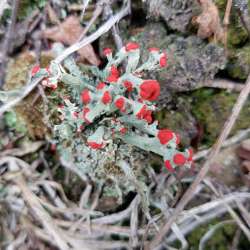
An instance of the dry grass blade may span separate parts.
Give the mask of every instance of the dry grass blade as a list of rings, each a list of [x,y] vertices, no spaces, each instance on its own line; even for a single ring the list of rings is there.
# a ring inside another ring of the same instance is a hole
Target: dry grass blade
[[[132,249],[136,247],[137,246],[139,241],[138,240],[138,215],[139,217],[138,213],[139,199],[136,199],[136,202],[135,202],[131,212],[130,222],[131,232],[131,241]]]
[[[230,116],[226,122],[219,137],[217,141],[212,148],[207,160],[202,167],[194,181],[185,193],[181,199],[172,215],[168,221],[161,229],[159,233],[153,240],[150,245],[150,249],[152,249],[158,245],[159,245],[163,238],[168,232],[172,225],[176,220],[187,204],[192,198],[195,192],[197,187],[201,182],[204,178],[210,169],[210,165],[214,158],[219,152],[225,140],[228,136],[232,129],[239,115],[241,110],[247,99],[250,92],[250,74],[247,79],[246,84],[244,88],[241,92],[233,108],[232,112]]]
[[[22,176],[20,175],[14,179],[15,182],[21,190],[24,199],[30,207],[36,216],[36,217],[53,238],[55,241],[58,247],[62,250],[67,250],[69,249],[68,245],[63,236],[63,234],[62,230],[58,228],[55,224],[52,223],[52,220],[48,213],[44,209],[37,198],[30,190],[26,184]]]
[[[9,47],[13,38],[13,35],[16,22],[18,9],[20,0],[14,0],[12,4],[13,4],[13,7],[11,15],[11,20],[7,31],[6,36],[1,49],[0,58],[0,81],[0,88],[2,87],[4,83],[5,73],[5,68],[7,64],[7,60],[8,54],[10,47]]]

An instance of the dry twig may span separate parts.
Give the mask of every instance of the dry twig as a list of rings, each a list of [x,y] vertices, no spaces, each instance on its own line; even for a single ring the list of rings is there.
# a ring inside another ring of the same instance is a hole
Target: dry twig
[[[11,21],[9,25],[3,45],[1,49],[0,60],[1,65],[0,72],[0,88],[2,87],[4,83],[5,73],[5,68],[7,64],[7,60],[9,49],[9,47],[13,38],[13,35],[16,22],[18,8],[19,4],[19,0],[14,0],[13,5],[13,7],[11,17]]]

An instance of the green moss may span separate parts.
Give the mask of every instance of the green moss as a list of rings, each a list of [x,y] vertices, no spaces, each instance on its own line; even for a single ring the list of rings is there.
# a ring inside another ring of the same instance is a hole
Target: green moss
[[[16,115],[17,121],[22,121],[25,126],[29,136],[32,138],[44,138],[44,136],[47,131],[47,127],[43,120],[43,107],[41,98],[37,98],[37,90],[35,90],[27,97],[17,106],[14,109]],[[30,52],[24,52],[14,59],[9,62],[7,72],[6,78],[6,82],[4,86],[4,90],[11,90],[20,88],[27,84],[28,74],[35,63],[35,55]],[[50,55],[42,53],[41,67],[48,66],[49,61],[52,59]]]
[[[228,37],[228,47],[237,47],[243,44],[245,44],[248,39],[248,35],[247,31],[243,28],[241,24],[238,23],[233,26],[229,26]]]
[[[193,100],[192,111],[197,120],[199,125],[203,128],[204,131],[203,142],[209,145],[213,144],[215,140],[218,136],[222,128],[224,123],[230,114],[233,106],[237,98],[237,94],[233,93],[229,93],[225,91],[221,91],[210,89],[199,89],[201,90],[194,91],[192,95]],[[238,129],[244,129],[249,127],[250,107],[250,100],[248,100],[241,113],[232,131],[233,135]]]
[[[19,117],[17,117],[16,113],[12,111],[11,111],[4,113],[4,118],[6,125],[10,128],[15,130],[16,132],[25,134],[27,131],[24,121]]]
[[[207,242],[205,248],[205,250],[215,249],[218,250],[227,250],[230,243],[230,239],[232,239],[235,233],[236,227],[234,224],[225,224],[224,226],[216,230],[216,231],[213,235]],[[212,227],[219,223],[218,219],[215,219],[208,224],[200,227],[194,230],[187,238],[187,239],[192,250],[198,250],[199,248],[199,243],[201,239],[208,230]]]

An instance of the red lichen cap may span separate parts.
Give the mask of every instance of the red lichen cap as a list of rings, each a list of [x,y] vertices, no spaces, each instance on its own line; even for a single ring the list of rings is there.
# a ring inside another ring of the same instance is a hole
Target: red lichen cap
[[[152,119],[153,121],[151,114],[152,116],[152,112],[151,110],[147,110],[147,109],[146,105],[143,105],[143,106],[140,110],[136,115],[137,118],[139,119],[143,119],[147,121],[148,123],[152,123]]]
[[[151,52],[157,52],[161,49],[154,47],[148,49],[150,53]]]
[[[143,118],[145,115],[147,111],[146,106],[147,105],[143,105],[143,106],[136,115],[137,118],[139,119],[143,119]]]
[[[99,149],[103,148],[104,144],[103,143],[99,144],[95,142],[87,142],[88,146],[89,146],[93,149]]]
[[[165,162],[165,166],[168,171],[170,172],[174,172],[174,169],[171,164],[169,160],[166,160]]]
[[[111,65],[110,73],[107,79],[108,82],[117,82],[117,81],[119,78],[120,74],[118,69],[116,68],[118,67],[112,66]]]
[[[104,105],[105,103],[105,105],[111,102],[112,100],[112,98],[109,92],[110,91],[105,91],[102,97],[102,101]]]
[[[118,98],[115,102],[115,106],[121,111],[125,111],[125,99],[122,97]]]
[[[72,114],[72,115],[74,118],[78,118],[78,114],[75,110]]]
[[[88,104],[91,100],[90,93],[88,89],[84,89],[81,93],[81,99],[84,104]]]
[[[103,89],[106,85],[104,82],[101,82],[95,87],[99,90]]]
[[[166,67],[167,63],[167,56],[165,52],[163,52],[161,57],[160,58],[160,62],[159,60],[160,67]]]
[[[158,82],[159,81],[153,80],[145,80],[140,86],[140,95],[142,99],[150,101],[154,101],[159,97],[160,93],[160,86]]]
[[[125,48],[127,52],[134,50],[139,49],[140,46],[138,46],[140,45],[134,42],[130,42],[126,44]]]
[[[152,111],[151,110],[147,110],[146,114],[144,116],[144,120],[145,120],[150,124],[151,124],[153,120],[152,115]]]
[[[128,129],[124,127],[120,129],[120,133],[124,135],[125,133],[126,135],[127,130]]]
[[[112,49],[108,48],[104,48],[103,50],[103,54],[106,56],[112,53]]]
[[[163,130],[159,130],[157,136],[158,140],[159,138],[160,143],[164,145],[168,143],[169,141],[173,139],[173,132],[171,130],[167,129],[161,129]]]
[[[57,148],[56,144],[54,143],[53,142],[50,146],[50,150],[53,152],[55,152]]]
[[[174,155],[173,162],[177,165],[184,165],[185,164],[187,159],[186,159],[184,155],[180,153],[178,153]]]
[[[31,76],[35,76],[38,71],[40,70],[40,66],[39,65],[35,65],[32,69],[31,74]]]
[[[123,84],[125,88],[126,88],[128,92],[131,92],[133,89],[133,84],[129,81],[124,81]]]

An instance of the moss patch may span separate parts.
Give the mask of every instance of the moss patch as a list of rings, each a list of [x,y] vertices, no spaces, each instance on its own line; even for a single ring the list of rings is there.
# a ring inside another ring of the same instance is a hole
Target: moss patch
[[[43,107],[41,97],[36,100],[37,96],[37,90],[35,90],[27,97],[17,106],[14,109],[16,116],[16,121],[22,121],[22,124],[25,124],[28,134],[32,138],[40,138],[38,139],[44,138],[45,133],[47,132],[47,127],[45,123],[44,125],[43,118]],[[7,90],[11,90],[20,88],[27,84],[28,74],[35,63],[35,55],[30,52],[24,52],[14,59],[9,62],[7,71],[6,82],[3,89]],[[41,65],[42,67],[47,66],[49,61],[51,60],[51,56],[44,54],[42,56]]]
[[[199,124],[204,130],[203,142],[209,145],[213,144],[218,136],[222,128],[224,123],[230,114],[233,106],[236,100],[238,95],[234,93],[229,93],[225,91],[220,91],[212,89],[199,89],[201,90],[194,91],[192,95],[193,103],[192,108],[192,112],[196,118]],[[233,129],[231,134],[234,134],[237,130],[241,129],[245,129],[249,127],[250,118],[250,100],[248,100],[241,113]]]

